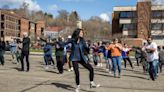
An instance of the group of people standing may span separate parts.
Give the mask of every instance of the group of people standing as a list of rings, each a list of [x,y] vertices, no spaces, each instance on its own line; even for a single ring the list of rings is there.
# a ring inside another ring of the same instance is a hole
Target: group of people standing
[[[4,65],[5,61],[4,58],[5,50],[6,52],[7,48],[11,51],[12,58],[12,62],[14,63],[18,63],[17,64],[21,63],[21,69],[18,70],[21,71],[25,71],[24,66],[24,58],[26,58],[26,69],[27,67],[26,71],[27,73],[30,69],[29,60],[30,44],[30,38],[29,38],[27,33],[24,33],[23,36],[24,36],[22,40],[17,38],[13,38],[13,42],[10,43],[7,41],[8,42],[0,41],[0,57],[1,65]]]
[[[68,68],[68,72],[74,70],[75,75],[75,79],[77,87],[76,86],[75,92],[79,92],[80,87],[80,83],[79,64],[80,64],[89,71],[89,75],[90,85],[91,88],[95,88],[100,86],[100,84],[96,84],[94,81],[94,69],[90,63],[90,56],[88,55],[92,54],[93,60],[94,65],[97,67],[101,67],[103,66],[102,62],[104,57],[106,64],[106,69],[111,73],[113,73],[114,78],[118,77],[119,79],[121,76],[121,71],[122,59],[124,62],[124,68],[126,68],[126,65],[128,61],[132,69],[134,69],[134,66],[129,56],[130,51],[135,51],[135,57],[137,62],[137,66],[139,66],[139,63],[142,63],[144,72],[148,72],[150,76],[151,79],[154,80],[157,78],[158,72],[158,66],[160,66],[160,70],[162,73],[162,65],[164,65],[164,57],[163,59],[164,51],[164,47],[162,47],[159,51],[156,43],[152,42],[152,38],[148,38],[146,43],[141,47],[137,48],[130,47],[125,43],[121,43],[118,38],[113,39],[113,41],[105,43],[101,42],[91,44],[90,42],[85,41],[84,36],[84,30],[78,28],[73,32],[72,36],[65,40],[61,37],[58,38],[55,42],[51,42],[47,39],[40,39],[45,42],[45,44],[43,48],[44,53],[45,69],[48,69],[49,64],[55,65],[55,61],[54,63],[52,52],[53,54],[53,46],[55,49],[55,53],[57,65],[56,65],[59,72],[59,74],[63,74],[63,67],[65,64]],[[17,41],[16,52],[14,52],[17,57],[17,61],[21,61],[21,71],[24,71],[24,56],[26,59],[26,63],[27,67],[26,71],[28,72],[30,69],[29,57],[30,43],[30,39],[26,32],[22,41]],[[2,65],[4,65],[4,56],[5,43],[2,41],[0,41],[0,60]],[[118,68],[118,75],[116,72]]]
[[[56,49],[55,52],[57,64],[57,68],[59,72],[59,74],[62,74],[63,73],[63,69],[64,61],[66,61],[67,56],[64,56],[68,54],[65,53],[68,46],[69,50],[70,48],[69,54],[70,52],[69,61],[73,62],[72,63],[72,66],[74,70],[75,75],[75,79],[77,87],[76,86],[75,92],[79,92],[80,86],[80,79],[79,68],[79,64],[80,64],[84,67],[89,71],[90,87],[93,88],[99,87],[100,85],[95,83],[94,80],[94,70],[92,66],[89,62],[88,56],[86,55],[90,54],[87,52],[89,52],[89,48],[87,44],[86,43],[86,42],[83,37],[83,30],[81,29],[76,29],[73,33],[71,38],[66,41],[64,41],[61,37],[54,43],[56,44],[51,44],[52,47],[54,45]],[[46,46],[47,48],[46,44],[44,48],[45,54],[49,51],[50,51],[51,53],[52,49],[48,49],[50,50],[46,51]],[[69,46],[71,43],[71,47]],[[46,55],[44,58],[47,57]],[[68,60],[67,63],[69,63]],[[46,43],[47,45],[47,42]]]

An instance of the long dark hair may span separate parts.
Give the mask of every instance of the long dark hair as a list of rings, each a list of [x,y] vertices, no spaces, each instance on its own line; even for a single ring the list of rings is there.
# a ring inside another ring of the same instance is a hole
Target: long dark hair
[[[75,29],[75,30],[72,35],[72,39],[76,40],[75,41],[76,43],[79,38],[81,39],[79,40],[83,40],[83,38],[79,37],[80,32],[83,31],[82,29],[79,28]]]

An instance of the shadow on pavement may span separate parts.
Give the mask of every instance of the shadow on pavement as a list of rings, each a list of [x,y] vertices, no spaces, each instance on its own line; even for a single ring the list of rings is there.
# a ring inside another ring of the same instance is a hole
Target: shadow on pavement
[[[106,74],[95,73],[95,75],[98,75],[108,77],[114,77],[110,75],[109,76],[109,72],[107,76]]]
[[[58,88],[62,88],[68,90],[73,90],[75,88],[71,86],[70,85],[58,83],[51,83],[51,84],[56,86]]]
[[[42,82],[33,86],[20,91],[21,92],[25,92],[38,87],[42,85],[43,85],[49,81],[49,80]]]
[[[58,72],[49,70],[46,70],[46,72],[59,74]]]
[[[107,71],[103,69],[99,68],[95,68],[94,70],[100,72],[108,73],[107,72]]]
[[[18,71],[21,71],[21,69],[17,67],[12,67],[12,69],[14,69]]]
[[[72,92],[75,88],[69,85],[60,83],[51,83],[51,84],[56,86],[58,88],[62,88],[68,90],[72,90]],[[94,91],[90,91],[82,89],[79,89],[86,92],[96,92]]]
[[[143,72],[130,69],[122,69],[122,70],[134,72],[134,73],[144,75],[148,75],[144,73]]]
[[[121,75],[123,76],[136,78],[147,80],[149,80],[147,78],[139,76],[129,75]]]

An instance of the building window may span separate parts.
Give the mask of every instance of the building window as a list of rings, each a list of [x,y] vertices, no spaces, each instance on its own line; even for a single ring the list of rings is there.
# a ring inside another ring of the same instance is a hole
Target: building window
[[[159,39],[159,40],[164,38],[164,35],[152,35],[153,39]]]
[[[151,25],[151,29],[154,30],[162,30],[162,24],[160,23],[154,23],[152,24]]]
[[[152,18],[162,18],[162,11],[153,11],[152,14]]]
[[[1,20],[4,21],[4,15],[2,13],[1,18]]]
[[[123,30],[136,30],[137,26],[136,28],[136,24],[123,24]]]
[[[4,37],[4,31],[1,31],[1,37]]]
[[[164,18],[164,10],[162,13],[162,17]]]
[[[136,16],[136,12],[128,11],[130,12],[120,12],[120,18],[135,18]]]
[[[1,29],[4,29],[5,27],[4,23],[1,23]]]
[[[44,35],[44,28],[41,28],[41,35]]]

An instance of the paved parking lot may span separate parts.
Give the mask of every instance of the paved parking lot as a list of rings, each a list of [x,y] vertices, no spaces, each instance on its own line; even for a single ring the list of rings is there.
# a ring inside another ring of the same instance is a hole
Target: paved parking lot
[[[17,69],[21,66],[18,64],[13,64],[10,60],[11,56],[7,55],[5,55],[5,59],[6,61],[5,66],[0,66],[0,92],[73,92],[75,87],[74,72],[71,72],[65,71],[64,74],[59,74],[57,73],[57,69],[54,69],[54,66],[51,66],[49,70],[47,72],[43,67],[43,60],[42,56],[36,56],[34,55],[30,56],[30,60],[31,68],[30,72],[21,72]],[[137,67],[132,71],[130,67],[128,65],[127,69],[123,69],[122,72],[122,77],[120,78],[113,78],[113,75],[108,73],[105,69],[105,64],[104,62],[104,67],[100,68],[96,67],[94,67],[95,73],[95,80],[96,82],[101,84],[101,88],[91,89],[89,88],[89,84],[88,71],[81,66],[80,65],[81,84],[81,88],[80,92],[164,92],[164,73],[160,74],[159,75],[158,79],[155,81],[148,80],[148,75],[142,73],[142,69],[141,67]]]

